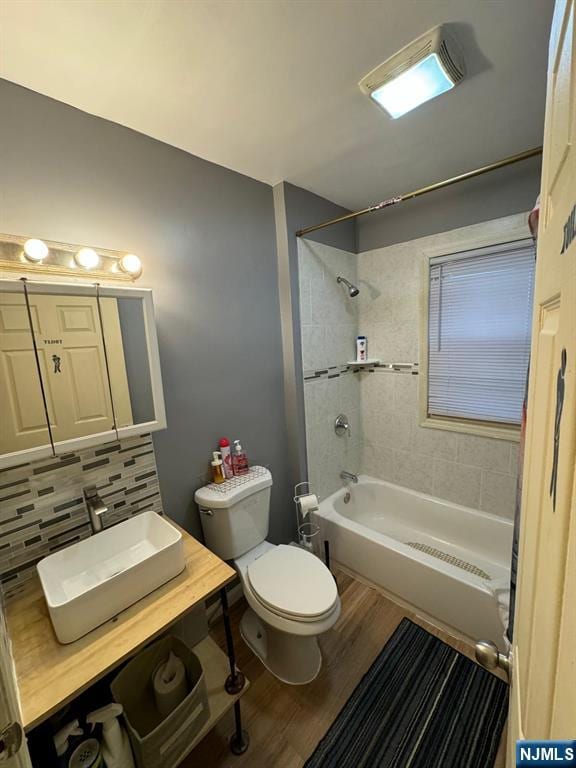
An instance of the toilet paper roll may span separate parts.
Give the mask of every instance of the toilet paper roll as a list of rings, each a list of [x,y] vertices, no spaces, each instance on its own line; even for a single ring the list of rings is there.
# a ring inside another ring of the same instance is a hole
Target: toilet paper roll
[[[310,512],[318,510],[318,504],[319,504],[317,496],[314,494],[310,494],[299,497],[299,502],[302,518],[306,518]]]
[[[188,693],[188,686],[185,666],[181,659],[171,653],[171,657],[169,661],[162,662],[157,668],[153,675],[153,689],[157,709],[164,719],[184,700]],[[169,669],[168,675],[165,671]]]

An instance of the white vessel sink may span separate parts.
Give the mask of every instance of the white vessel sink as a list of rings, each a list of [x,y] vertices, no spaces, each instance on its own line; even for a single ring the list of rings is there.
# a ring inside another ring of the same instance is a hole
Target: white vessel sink
[[[177,575],[185,568],[182,534],[164,518],[152,511],[147,511],[92,536],[41,560],[37,568],[56,636],[61,643],[70,643],[97,627]]]

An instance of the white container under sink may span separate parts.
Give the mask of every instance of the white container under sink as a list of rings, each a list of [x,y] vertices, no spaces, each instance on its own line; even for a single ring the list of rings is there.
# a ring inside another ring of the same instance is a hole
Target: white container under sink
[[[185,566],[182,534],[167,520],[152,511],[146,511],[40,560],[37,567],[42,587],[57,638],[62,643],[71,643],[102,624],[182,572]]]

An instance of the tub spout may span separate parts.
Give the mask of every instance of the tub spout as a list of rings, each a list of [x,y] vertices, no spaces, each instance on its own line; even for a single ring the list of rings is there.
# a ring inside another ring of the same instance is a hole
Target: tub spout
[[[340,478],[343,480],[349,480],[353,482],[354,483],[358,483],[358,476],[354,474],[344,470],[340,472]]]

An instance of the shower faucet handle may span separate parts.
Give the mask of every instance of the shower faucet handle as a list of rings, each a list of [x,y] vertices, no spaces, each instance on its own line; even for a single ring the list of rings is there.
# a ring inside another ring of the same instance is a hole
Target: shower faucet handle
[[[347,431],[350,437],[351,431],[348,418],[345,414],[339,414],[335,420],[334,425],[334,430],[337,436],[342,437]]]

